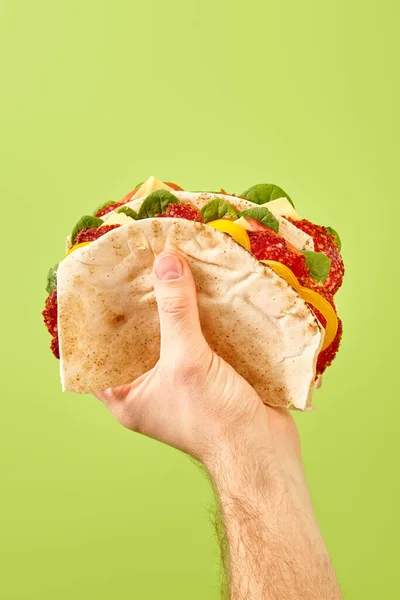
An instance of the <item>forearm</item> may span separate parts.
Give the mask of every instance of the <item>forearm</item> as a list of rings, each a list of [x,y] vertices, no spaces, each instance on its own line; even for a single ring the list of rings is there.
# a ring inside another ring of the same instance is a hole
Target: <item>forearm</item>
[[[207,464],[219,503],[222,544],[224,548],[224,566],[230,586],[230,598],[234,600],[301,599],[314,600],[339,600],[341,596],[331,562],[314,516],[302,469],[290,455],[280,456],[277,450],[255,442],[245,443],[229,444],[219,451],[217,456]]]

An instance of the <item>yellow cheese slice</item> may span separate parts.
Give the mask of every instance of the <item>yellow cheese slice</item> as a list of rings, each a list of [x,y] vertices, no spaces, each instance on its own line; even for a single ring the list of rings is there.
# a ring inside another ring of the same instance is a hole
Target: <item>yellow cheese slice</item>
[[[71,235],[68,235],[66,239],[66,252],[67,252],[72,248],[72,244]]]
[[[233,222],[239,226],[248,231],[253,231],[252,227],[251,226],[246,220],[244,217],[241,217]]]
[[[131,223],[135,220],[133,219],[122,212],[120,213],[116,212],[112,212],[108,218],[107,218],[107,214],[104,218],[104,225],[123,225]]]
[[[276,216],[289,217],[295,220],[300,220],[301,218],[296,211],[289,201],[285,198],[280,198],[263,204],[260,206],[264,206],[267,208]]]
[[[157,190],[166,190],[174,193],[174,189],[157,179],[153,176],[151,176],[143,183],[134,195],[130,200],[131,201],[141,197],[144,197]]]

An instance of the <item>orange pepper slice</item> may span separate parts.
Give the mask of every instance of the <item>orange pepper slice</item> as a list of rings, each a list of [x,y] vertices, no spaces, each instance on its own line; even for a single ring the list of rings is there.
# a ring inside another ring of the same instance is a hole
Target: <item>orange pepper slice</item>
[[[298,293],[306,302],[314,307],[325,317],[326,321],[325,334],[322,350],[326,349],[332,342],[336,335],[338,327],[338,320],[334,309],[328,301],[315,291],[300,285],[300,284],[293,272],[285,265],[276,261],[264,260],[259,261],[266,264],[271,268],[298,292]]]
[[[232,238],[246,249],[250,251],[250,240],[246,230],[232,221],[225,219],[219,219],[212,221],[208,222],[207,225],[225,233],[229,234]]]
[[[92,242],[84,242],[77,244],[72,247],[67,253],[64,258],[66,257],[76,250],[82,247],[89,245]]]

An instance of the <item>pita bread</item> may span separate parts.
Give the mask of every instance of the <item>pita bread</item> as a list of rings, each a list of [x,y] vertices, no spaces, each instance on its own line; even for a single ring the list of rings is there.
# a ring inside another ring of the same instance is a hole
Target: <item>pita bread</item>
[[[265,403],[277,406],[294,406],[301,409],[309,407],[314,383],[317,357],[323,342],[324,330],[302,298],[279,276],[228,236],[206,225],[182,219],[143,219],[114,229],[89,245],[76,250],[60,263],[57,278],[58,304],[58,320],[61,360],[61,378],[64,391],[90,393],[129,382],[153,367],[159,358],[159,322],[152,282],[154,258],[167,249],[175,249],[187,258],[195,279],[201,323],[204,334],[211,347],[237,370],[257,391]]]

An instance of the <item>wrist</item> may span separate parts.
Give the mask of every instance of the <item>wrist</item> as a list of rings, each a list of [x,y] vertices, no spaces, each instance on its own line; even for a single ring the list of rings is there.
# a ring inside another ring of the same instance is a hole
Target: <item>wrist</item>
[[[212,452],[208,453],[203,462],[209,473],[217,490],[237,494],[242,490],[249,492],[253,490],[262,490],[283,477],[278,477],[279,468],[276,463],[277,455],[276,450],[273,446],[269,429],[267,415],[265,414],[258,420],[246,426],[240,426],[225,432],[219,436]]]
[[[270,425],[275,415],[270,413],[272,409],[262,406],[263,410],[256,420],[246,427],[238,428],[221,437],[214,449],[203,462],[211,477],[215,488],[221,500],[232,498],[246,502],[251,502],[254,507],[261,503],[265,506],[267,500],[270,508],[283,497],[292,505],[312,515],[313,511],[311,500],[300,455],[293,448],[293,440],[283,431]],[[292,419],[290,415],[284,415],[291,423]]]

